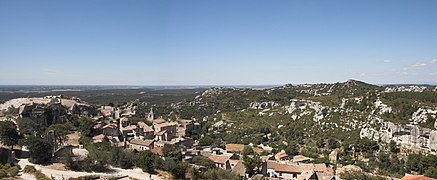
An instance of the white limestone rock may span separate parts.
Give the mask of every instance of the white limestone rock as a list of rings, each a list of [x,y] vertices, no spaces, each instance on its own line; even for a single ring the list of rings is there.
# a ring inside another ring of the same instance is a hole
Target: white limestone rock
[[[429,145],[430,143],[430,149],[433,151],[437,151],[437,132],[436,130],[432,130],[434,131],[431,131],[429,141],[430,139]]]
[[[252,109],[259,109],[272,108],[280,106],[280,104],[273,101],[270,101],[266,102],[254,102],[250,103],[249,108]]]
[[[385,104],[378,98],[375,102],[374,104],[375,108],[380,110],[379,113],[379,114],[390,113],[392,112],[392,108]]]
[[[426,123],[428,119],[428,116],[431,116],[432,118],[436,118],[437,110],[429,108],[419,108],[417,111],[412,114],[411,122],[412,120],[413,124],[417,124]]]

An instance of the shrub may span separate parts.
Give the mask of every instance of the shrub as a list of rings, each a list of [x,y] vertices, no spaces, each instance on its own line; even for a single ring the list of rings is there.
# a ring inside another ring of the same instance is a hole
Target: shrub
[[[7,170],[8,174],[10,177],[14,177],[18,175],[19,171],[19,168],[17,166],[13,166],[15,167],[12,167]]]
[[[37,170],[34,174],[36,178],[36,179],[41,180],[51,180],[49,177],[44,174],[39,170]]]
[[[7,164],[6,164],[1,168],[5,170],[6,170],[12,167],[11,166],[8,162]]]
[[[30,165],[26,165],[23,171],[25,173],[32,174],[34,175],[36,179],[41,180],[52,180],[49,177],[44,174],[39,170],[38,169],[37,171],[35,167]]]
[[[0,170],[0,179],[5,178],[3,177],[7,177],[7,172],[5,170],[1,169]]]
[[[36,172],[37,171],[35,167],[30,165],[26,165],[23,171],[25,173],[32,174]]]
[[[206,172],[205,173],[201,173],[201,175],[200,179],[223,179],[236,180],[240,179],[237,175],[233,174],[230,172],[222,169],[216,168],[214,169],[210,169]]]
[[[200,156],[193,157],[193,160],[192,160],[194,164],[202,166],[209,168],[214,168],[216,167],[215,163],[208,158]]]

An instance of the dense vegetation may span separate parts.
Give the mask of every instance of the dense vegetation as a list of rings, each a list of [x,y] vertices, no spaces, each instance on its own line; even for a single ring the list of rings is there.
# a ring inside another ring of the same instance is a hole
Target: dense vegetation
[[[348,81],[344,83],[286,86],[262,90],[230,88],[214,88],[200,95],[201,89],[173,90],[131,89],[88,90],[80,92],[59,91],[66,96],[76,96],[97,106],[102,105],[120,106],[131,102],[138,107],[137,114],[129,120],[134,124],[144,120],[144,116],[153,107],[156,117],[173,120],[178,118],[203,120],[201,133],[187,135],[198,141],[201,146],[223,147],[229,143],[261,145],[273,147],[273,154],[283,150],[288,154],[290,159],[299,154],[313,158],[312,163],[323,163],[336,167],[328,158],[329,153],[334,150],[339,152],[339,163],[343,165],[355,165],[361,167],[365,172],[352,172],[341,175],[345,179],[380,179],[380,177],[368,175],[372,173],[400,178],[406,173],[416,173],[437,178],[437,158],[433,155],[412,154],[405,156],[394,142],[386,143],[359,138],[359,126],[368,121],[369,115],[376,115],[388,121],[404,124],[409,122],[412,114],[420,107],[425,106],[435,107],[437,100],[436,92],[413,93],[407,92],[384,93],[382,87],[372,85],[357,81]],[[180,147],[164,145],[164,159],[150,151],[135,151],[116,146],[106,138],[101,142],[92,144],[92,137],[102,133],[92,127],[98,122],[88,117],[70,114],[66,124],[43,125],[28,118],[19,118],[16,125],[9,121],[0,122],[0,141],[11,148],[16,144],[26,145],[29,149],[31,162],[41,164],[59,160],[72,170],[89,171],[107,171],[109,166],[128,168],[139,167],[145,172],[154,173],[158,170],[169,171],[175,179],[184,179],[188,172],[193,179],[239,179],[235,175],[217,168],[208,158],[195,157],[192,163],[210,169],[205,172],[199,172],[183,161]],[[81,132],[80,141],[90,153],[86,158],[76,161],[70,151],[63,151],[59,159],[52,159],[53,146],[47,139],[51,130],[57,132],[54,138],[59,143],[66,141],[66,135],[74,131]],[[258,155],[246,146],[242,153],[243,163],[250,175],[260,172],[260,155],[267,155],[266,151]],[[393,109],[393,112],[379,114],[374,104],[378,98]],[[6,97],[21,96],[38,96],[51,95],[52,92],[21,92],[10,94]],[[315,110],[307,107],[298,100],[309,100],[313,102],[320,102],[321,109]],[[260,108],[251,108],[251,103],[274,102],[274,105]],[[422,127],[433,128],[435,118],[429,117]],[[297,101],[297,108],[292,111],[288,109],[292,99]],[[17,114],[17,108],[6,111],[11,114]],[[315,116],[324,117],[321,123]],[[353,121],[358,125],[350,125]],[[0,172],[7,172],[9,168]]]
[[[435,177],[433,168],[427,168],[422,170],[407,168],[410,161],[400,157],[398,147],[392,143],[387,144],[366,139],[359,139],[359,129],[351,130],[346,132],[336,126],[328,128],[315,122],[312,118],[316,112],[300,116],[301,110],[296,110],[293,114],[298,115],[298,120],[293,119],[290,114],[283,113],[282,107],[266,107],[267,113],[261,115],[259,110],[250,109],[248,105],[254,102],[266,102],[273,101],[284,106],[288,105],[291,99],[307,99],[319,102],[324,106],[338,108],[346,98],[343,107],[347,112],[331,112],[323,118],[325,123],[333,123],[339,125],[345,125],[353,119],[359,122],[366,122],[369,115],[373,113],[377,114],[379,110],[374,108],[374,103],[379,97],[382,102],[393,108],[393,113],[381,113],[381,118],[392,122],[404,124],[410,121],[412,115],[422,105],[435,105],[436,92],[414,93],[384,93],[382,87],[371,85],[356,81],[349,81],[345,83],[293,86],[287,86],[266,90],[234,89],[216,89],[192,102],[180,106],[178,113],[184,112],[186,117],[200,117],[196,110],[205,110],[211,113],[208,117],[208,122],[204,125],[205,129],[199,142],[202,145],[210,145],[216,147],[224,147],[225,143],[252,144],[256,145],[263,144],[274,148],[274,153],[282,149],[292,156],[299,154],[314,158],[314,162],[330,164],[327,155],[333,149],[340,149],[340,163],[344,165],[352,164],[360,167],[367,172],[390,176],[401,177],[406,173],[412,173],[416,172],[423,174],[428,170],[427,176]],[[349,179],[355,179],[359,177],[365,177],[371,179],[380,179],[375,177],[364,174],[352,174]],[[430,117],[427,122],[420,126],[433,128],[435,119]],[[330,92],[331,94],[315,96],[311,89],[318,89],[319,94]],[[224,121],[225,125],[221,126],[213,126],[214,122]],[[419,159],[420,163],[430,161],[425,159]],[[319,158],[322,153],[325,158]],[[325,127],[329,131],[322,131]]]
[[[105,105],[111,103],[117,106],[127,102],[131,102],[137,100],[151,104],[163,105],[167,105],[187,99],[191,99],[195,97],[197,92],[205,90],[201,88],[195,89],[149,89],[151,88],[112,89],[102,87],[99,89],[98,87],[94,88],[90,87],[72,87],[72,89],[78,88],[83,90],[77,91],[62,90],[52,91],[52,90],[57,88],[45,89],[31,89],[27,91],[19,91],[4,89],[6,87],[0,87],[0,102],[2,103],[10,99],[26,97],[39,97],[50,96],[60,94],[67,97],[77,97],[86,102],[95,105]]]

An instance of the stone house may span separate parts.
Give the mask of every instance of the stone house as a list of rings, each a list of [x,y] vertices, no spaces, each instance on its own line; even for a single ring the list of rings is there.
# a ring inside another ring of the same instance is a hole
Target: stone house
[[[115,108],[111,106],[101,106],[100,109],[99,108],[101,114],[106,117],[112,117],[113,114],[115,110]]]
[[[130,126],[122,127],[120,128],[121,134],[122,132],[123,137],[132,137],[136,136],[137,129],[138,129],[136,125],[128,125]]]
[[[267,160],[263,162],[262,171],[264,175],[264,176],[269,177],[275,177],[276,173],[275,170],[277,163],[276,161],[272,160]]]
[[[133,139],[129,141],[129,148],[132,149],[140,151],[147,150],[149,150],[153,148],[154,146],[154,140],[146,139]]]
[[[137,125],[139,129],[138,132],[138,136],[142,136],[146,139],[153,139],[155,138],[154,131],[152,128],[145,123],[143,122],[138,122]]]
[[[243,163],[243,160],[238,160],[234,166],[232,168],[231,172],[234,174],[236,174],[240,176],[241,177],[246,177],[247,179],[246,169]],[[232,163],[231,161],[231,165],[232,167]]]
[[[166,131],[168,130],[165,130],[157,132],[155,134],[155,140],[160,141],[170,141],[172,137],[173,136],[170,136],[168,132]]]
[[[111,124],[108,124],[102,127],[102,133],[104,136],[108,136],[108,138],[111,137],[110,139],[114,137],[115,137],[119,138],[118,137],[120,134],[119,129],[117,125],[118,124],[113,123],[109,123]]]
[[[231,154],[223,154],[219,155],[212,155],[208,157],[210,160],[214,162],[217,168],[220,168],[226,170],[231,170],[231,165],[229,160],[230,160],[233,155]]]
[[[173,122],[163,122],[165,123],[156,124],[154,125],[154,129],[156,133],[156,138],[159,142],[159,140],[164,141],[169,141],[174,138],[176,137],[177,127],[178,124]]]
[[[182,136],[186,136],[184,135],[192,133],[197,133],[199,132],[201,128],[200,124],[196,122],[193,120],[179,119],[178,121],[177,119],[178,125],[178,133],[182,134]],[[181,130],[183,130],[183,132],[179,132],[179,128]]]

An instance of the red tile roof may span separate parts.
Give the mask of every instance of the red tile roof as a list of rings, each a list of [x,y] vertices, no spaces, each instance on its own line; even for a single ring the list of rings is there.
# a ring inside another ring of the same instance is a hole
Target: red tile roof
[[[277,164],[275,168],[275,171],[280,172],[296,173],[301,173],[301,169],[298,167],[294,165],[284,164]]]
[[[216,163],[223,164],[225,164],[231,157],[231,155],[210,155],[212,156],[207,157],[211,160]]]
[[[328,172],[333,174],[334,173],[334,169],[332,168],[328,168],[327,171]]]
[[[277,165],[276,161],[268,160],[267,161],[267,169],[275,169],[275,168]]]
[[[275,157],[275,158],[279,159],[284,158],[288,156],[288,154],[284,152],[280,152],[276,154]]]
[[[315,166],[314,170],[317,172],[323,172],[327,171],[327,168],[325,164],[323,163],[319,163],[321,164],[314,164],[314,168]]]
[[[158,155],[163,156],[164,156],[163,149],[162,147],[153,147],[155,148],[151,149],[151,152]]]

